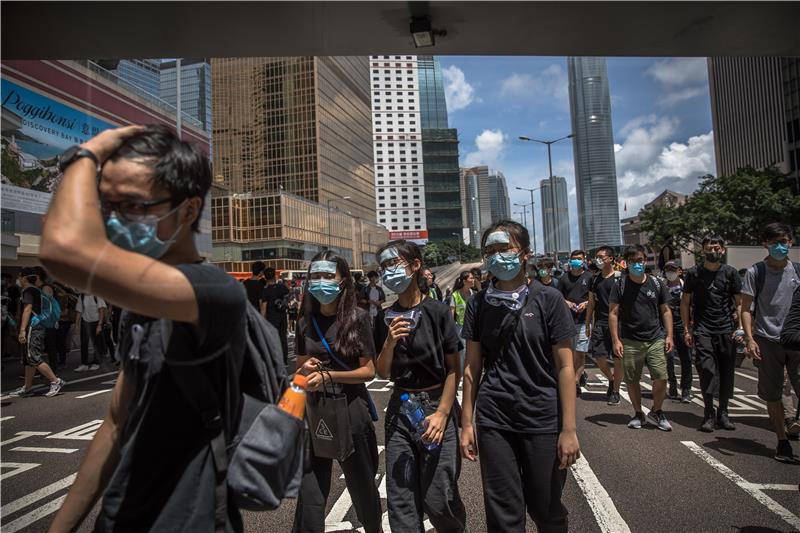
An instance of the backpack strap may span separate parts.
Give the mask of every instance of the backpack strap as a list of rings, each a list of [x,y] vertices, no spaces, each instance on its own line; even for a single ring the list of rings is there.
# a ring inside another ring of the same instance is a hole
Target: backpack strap
[[[227,474],[228,466],[227,445],[223,418],[214,389],[207,375],[195,364],[182,364],[174,365],[167,362],[176,384],[190,405],[199,413],[204,427],[210,438],[210,444],[215,472],[215,533],[222,533],[226,531],[227,519]],[[161,319],[159,323],[163,352],[167,352],[172,326],[171,321]],[[225,381],[227,390],[230,376]]]

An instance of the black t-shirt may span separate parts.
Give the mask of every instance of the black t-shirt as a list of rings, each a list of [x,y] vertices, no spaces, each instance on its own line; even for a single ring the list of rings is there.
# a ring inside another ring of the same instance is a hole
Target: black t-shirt
[[[23,313],[26,305],[32,305],[32,310],[33,314],[41,314],[41,293],[38,288],[31,286],[23,289],[21,299]]]
[[[672,313],[673,327],[674,330],[682,329],[683,325],[680,313],[680,303],[683,291],[683,282],[681,279],[678,284],[674,286],[669,285],[668,281],[663,281],[667,286],[667,290],[669,294],[668,306],[669,306]]]
[[[729,265],[722,265],[717,271],[711,271],[701,266],[693,267],[686,272],[684,284],[684,292],[692,295],[694,331],[709,334],[721,334],[734,332],[735,326],[733,316],[735,307],[734,296],[741,293],[742,284],[741,279],[736,269]]]
[[[375,359],[376,353],[368,314],[362,309],[357,310],[357,323],[360,331],[359,336],[361,347],[359,357],[348,357],[334,352],[336,356],[346,367],[331,359],[328,352],[320,340],[313,323],[306,323],[305,317],[301,317],[298,322],[295,340],[295,353],[299,356],[311,356],[327,363],[331,370],[338,370],[345,371],[358,369],[360,357]],[[337,384],[337,388],[347,395],[350,406],[351,426],[353,433],[361,433],[364,426],[372,423],[368,409],[366,384]],[[334,350],[336,336],[338,328],[335,316],[325,316],[321,314],[314,314],[318,325],[330,348]]]
[[[640,284],[636,283],[627,276],[620,277],[610,295],[609,303],[616,303],[620,304],[619,315],[621,338],[639,341],[653,341],[663,336],[661,318],[659,306],[667,303],[669,297],[665,283],[647,274],[644,282]],[[624,285],[624,295],[622,290]]]
[[[557,288],[562,294],[564,299],[577,304],[588,301],[589,289],[593,274],[591,271],[584,271],[580,276],[573,276],[571,271],[561,277],[558,282]],[[579,323],[585,321],[585,310],[577,315],[572,311],[570,311],[573,315],[575,323]]]
[[[259,302],[266,283],[263,279],[248,279],[243,282],[247,295],[248,301],[257,309],[259,309]]]
[[[119,461],[104,495],[97,529],[105,531],[211,531],[214,526],[215,498],[215,472],[209,439],[200,415],[182,393],[173,375],[184,366],[170,363],[186,363],[209,357],[195,368],[206,376],[217,397],[226,427],[231,431],[238,425],[240,405],[239,379],[245,346],[246,295],[240,284],[219,268],[204,264],[186,264],[176,266],[192,284],[199,307],[198,327],[179,322],[168,322],[124,312],[120,320],[120,340],[116,356],[122,360],[125,382],[135,390],[124,402],[128,415],[121,432],[119,444]],[[237,507],[228,501],[230,528],[243,530]],[[136,349],[132,333],[135,324],[143,327],[140,349]]]
[[[425,298],[417,307],[422,311],[417,326],[408,337],[400,340],[395,347],[390,373],[390,377],[396,388],[403,390],[418,390],[444,384],[447,374],[445,355],[459,352],[461,344],[449,307],[443,303],[429,298]],[[388,334],[388,328],[383,320],[376,321],[378,346],[382,346]],[[409,311],[396,301],[390,308],[398,312]]]
[[[485,302],[483,292],[470,299],[467,305],[462,336],[466,339],[480,343],[484,364],[484,373],[476,401],[476,421],[477,425],[522,433],[535,434],[559,433],[561,426],[561,412],[558,397],[558,372],[552,348],[554,344],[574,336],[575,326],[570,312],[564,304],[563,297],[557,290],[534,281],[529,287],[539,286],[540,292],[519,311],[513,311],[503,305],[495,306]]]
[[[590,290],[594,295],[595,302],[594,315],[595,324],[600,325],[608,325],[609,305],[609,301],[610,295],[616,284],[617,274],[615,271],[610,277],[606,278],[600,273],[594,276],[591,283]]]
[[[286,303],[285,299],[289,292],[283,283],[267,284],[262,291],[261,295],[261,299],[267,303],[266,318],[271,322],[281,321],[286,316]]]

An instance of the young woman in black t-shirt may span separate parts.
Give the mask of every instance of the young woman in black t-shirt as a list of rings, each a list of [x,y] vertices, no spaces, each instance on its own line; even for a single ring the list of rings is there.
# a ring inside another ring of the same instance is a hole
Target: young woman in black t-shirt
[[[465,509],[458,490],[461,461],[458,444],[457,417],[454,412],[457,385],[460,379],[459,350],[460,342],[450,310],[446,305],[426,296],[427,286],[421,274],[422,256],[419,247],[411,242],[400,240],[387,243],[378,250],[377,255],[384,286],[398,294],[398,301],[386,310],[385,321],[379,324],[379,340],[383,343],[376,365],[378,375],[394,381],[394,391],[386,411],[386,483],[389,523],[393,531],[424,533],[423,520],[426,513],[437,532],[463,532],[466,526]],[[401,411],[402,397],[405,392],[421,402],[426,415],[424,433],[419,437],[416,429]]]
[[[375,349],[368,315],[356,306],[357,295],[347,262],[330,251],[324,251],[313,258],[309,266],[307,286],[303,295],[303,314],[297,324],[295,343],[299,372],[308,376],[308,389],[312,395],[324,385],[321,370],[325,370],[325,380],[330,377],[336,388],[347,396],[354,451],[340,465],[359,520],[368,533],[380,531],[382,508],[375,482],[378,466],[378,452],[374,427],[369,410],[369,398],[365,383],[373,379],[375,374]],[[324,531],[326,501],[330,491],[332,459],[312,456],[312,471],[304,475],[296,509],[293,531],[320,533]],[[318,332],[322,334],[334,356],[330,355]]]
[[[525,274],[530,252],[528,231],[515,221],[501,221],[487,228],[482,238],[483,255],[489,271],[495,278],[491,285],[473,297],[467,308],[462,336],[467,340],[467,364],[464,375],[461,450],[466,459],[476,462],[479,450],[488,531],[525,532],[525,507],[540,531],[567,531],[567,511],[560,501],[567,470],[580,456],[576,426],[572,340],[575,330],[574,321],[560,293],[536,280],[528,282]]]

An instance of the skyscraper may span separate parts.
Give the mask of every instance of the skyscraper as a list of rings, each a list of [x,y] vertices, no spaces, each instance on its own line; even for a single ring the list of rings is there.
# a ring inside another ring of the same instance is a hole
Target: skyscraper
[[[556,216],[558,227],[558,253],[570,252],[571,243],[566,178],[557,176],[552,179],[555,183],[556,211]],[[544,228],[545,253],[552,254],[555,250],[554,236],[553,230],[554,224],[550,183],[549,179],[540,180],[542,207],[541,211]]]
[[[708,57],[709,86],[711,101],[716,167],[718,175],[732,175],[740,168],[750,166],[758,169],[775,165],[782,171],[796,174],[800,165],[800,92],[799,85],[798,58],[759,57]]]
[[[206,131],[211,132],[212,128],[211,66],[207,59],[181,59],[181,111],[198,120]],[[160,63],[160,97],[172,105],[177,107],[177,77],[176,60],[171,60]]]
[[[421,119],[420,120],[417,56],[395,56],[370,56],[369,63],[372,109],[372,132],[375,170],[374,183],[371,188],[375,193],[375,205],[378,223],[389,229],[391,239],[409,239],[423,245],[429,239],[426,218],[426,192],[423,167]]]
[[[573,136],[573,147],[580,241],[583,249],[590,250],[602,245],[619,245],[621,241],[618,196],[611,115],[610,92],[605,58],[589,57],[569,57],[568,62],[570,108]],[[562,243],[559,236],[559,248],[568,249],[569,243]],[[546,196],[543,191],[543,203]]]
[[[370,106],[369,62],[366,57],[264,57],[212,59],[214,159],[215,189],[212,201],[214,260],[230,271],[248,271],[251,261],[262,260],[279,269],[303,269],[310,258],[324,248],[332,249],[347,259],[355,269],[372,260],[372,252],[389,236],[375,222],[375,204]]]
[[[503,220],[509,220],[511,217],[510,203],[506,179],[501,171],[496,171],[488,176],[488,184],[490,199],[491,222],[494,223]]]
[[[419,89],[420,116],[422,127],[422,144],[427,229],[430,240],[453,240],[454,234],[462,235],[462,212],[460,191],[458,138],[457,131],[448,127],[448,118],[444,90],[444,84],[438,59],[432,56],[417,56]]]
[[[116,74],[121,80],[143,90],[149,94],[158,97],[160,93],[159,70],[159,65],[160,61],[157,59],[123,59],[119,60],[99,60],[98,63],[105,68]]]
[[[466,223],[469,233],[469,243],[474,246],[479,247],[483,229],[491,224],[491,197],[489,187],[489,174],[487,166],[476,166],[478,167],[464,168],[460,169],[462,208],[465,214]]]

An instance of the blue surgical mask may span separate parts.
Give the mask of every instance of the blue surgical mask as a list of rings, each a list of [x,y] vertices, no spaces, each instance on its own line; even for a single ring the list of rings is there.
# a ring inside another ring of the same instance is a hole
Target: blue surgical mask
[[[788,243],[787,244],[781,243],[775,243],[768,246],[770,257],[777,261],[783,261],[788,255],[790,247]]]
[[[334,301],[339,295],[341,291],[341,287],[340,282],[333,280],[320,279],[309,281],[308,289],[311,295],[322,304],[328,304]]]
[[[628,266],[629,271],[633,274],[637,276],[639,276],[643,275],[645,271],[645,267],[644,263],[642,263],[636,262],[638,263],[633,263]]]
[[[507,281],[515,278],[519,273],[521,269],[521,263],[518,252],[498,252],[489,257],[486,262],[487,270],[497,278],[502,281]]]
[[[580,269],[584,267],[584,263],[583,260],[577,259],[571,259],[569,263],[571,269],[575,270]]]
[[[385,268],[382,273],[381,277],[384,285],[395,293],[400,294],[404,292],[411,283],[412,277],[407,274],[405,265],[401,264]]]
[[[171,211],[160,217],[153,215],[141,217],[134,221],[122,220],[115,211],[105,221],[107,236],[112,243],[126,250],[145,255],[154,259],[158,259],[163,256],[174,242],[175,238],[182,227],[180,225],[170,239],[163,241],[159,239],[157,230],[159,221],[164,219],[171,215],[180,208],[182,204],[177,206]]]

